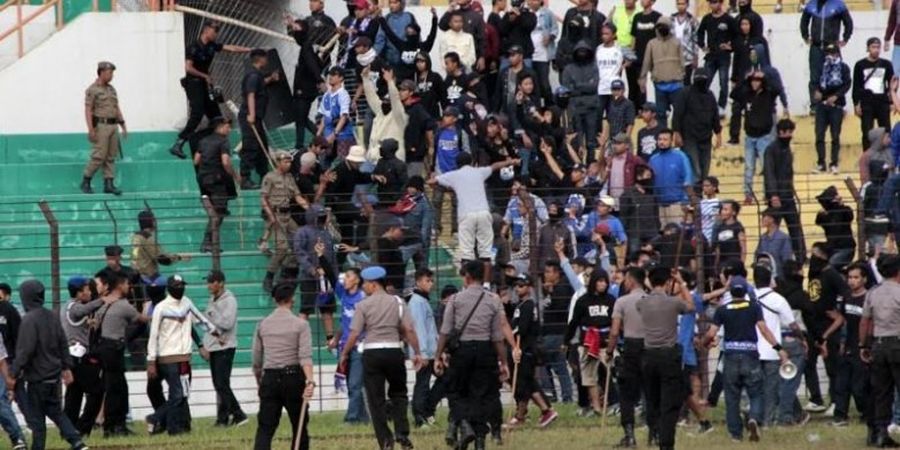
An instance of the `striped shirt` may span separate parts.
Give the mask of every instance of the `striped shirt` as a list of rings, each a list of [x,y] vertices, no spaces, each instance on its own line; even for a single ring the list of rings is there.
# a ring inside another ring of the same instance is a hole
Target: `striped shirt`
[[[712,242],[713,231],[721,208],[721,200],[717,198],[705,198],[700,201],[701,224],[702,232],[705,238],[708,242]]]

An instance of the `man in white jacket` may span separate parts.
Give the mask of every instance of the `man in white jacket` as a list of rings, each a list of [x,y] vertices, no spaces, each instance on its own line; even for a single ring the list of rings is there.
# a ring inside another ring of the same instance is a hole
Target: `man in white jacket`
[[[168,296],[153,308],[147,351],[147,372],[148,378],[162,377],[168,386],[168,400],[146,419],[149,434],[156,434],[166,430],[171,435],[188,432],[188,399],[190,387],[189,381],[191,372],[190,361],[193,349],[192,326],[194,322],[202,322],[210,333],[219,334],[214,325],[200,313],[189,298],[184,295],[186,283],[180,275],[175,275],[167,280]]]
[[[366,100],[374,116],[369,141],[367,157],[371,162],[376,162],[380,157],[380,144],[383,139],[391,138],[396,139],[399,145],[396,157],[405,162],[405,148],[404,135],[409,119],[404,106],[400,98],[393,71],[387,67],[382,71],[381,76],[388,85],[388,102],[383,102],[378,96],[375,84],[369,76],[369,67],[363,69],[363,87]]]

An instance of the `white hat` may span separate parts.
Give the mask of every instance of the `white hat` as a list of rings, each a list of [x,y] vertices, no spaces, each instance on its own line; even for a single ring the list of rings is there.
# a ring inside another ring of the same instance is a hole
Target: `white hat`
[[[314,153],[310,152],[305,152],[300,158],[300,159],[301,166],[306,166],[313,165],[316,163],[317,159],[316,155]]]
[[[598,205],[601,204],[605,205],[611,208],[615,207],[616,203],[615,199],[613,197],[606,195],[602,195],[598,200]]]
[[[347,161],[361,163],[365,162],[366,160],[365,156],[366,152],[364,147],[358,145],[350,146],[349,152],[346,158]]]

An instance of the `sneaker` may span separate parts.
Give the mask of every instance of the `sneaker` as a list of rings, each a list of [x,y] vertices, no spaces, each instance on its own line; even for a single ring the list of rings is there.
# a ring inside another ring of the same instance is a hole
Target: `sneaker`
[[[578,408],[574,414],[578,417],[583,417],[587,416],[593,412],[590,408]]]
[[[833,403],[824,411],[823,415],[826,417],[832,417],[834,416],[834,412],[835,406]]]
[[[435,425],[436,421],[435,417],[433,416],[428,416],[425,420],[425,422],[429,425]]]
[[[848,420],[842,419],[835,419],[829,424],[833,427],[847,427],[849,424]]]
[[[521,419],[517,417],[513,416],[511,419],[502,425],[502,429],[514,429],[518,428],[526,423],[525,418]]]
[[[824,173],[826,170],[824,164],[818,164],[812,169],[812,173],[817,174]]]
[[[812,402],[808,402],[804,407],[804,411],[811,412],[816,412],[816,413],[825,411],[827,408],[823,405]]]
[[[900,441],[900,425],[899,425],[892,423],[887,427],[887,432],[889,437],[896,442],[896,441]]]
[[[82,442],[81,442],[76,444],[76,445],[71,448],[74,450],[89,450],[88,446]],[[20,448],[18,443],[17,446],[13,448],[16,450]],[[23,445],[22,449],[25,449],[24,445],[24,441],[22,444]]]
[[[147,415],[145,418],[146,425],[147,429],[147,433],[150,435],[157,434],[158,430],[158,427],[154,419],[153,415]]]
[[[715,429],[714,428],[709,420],[703,420],[705,421],[701,421],[699,427],[696,434],[703,435],[711,432]]]
[[[755,419],[750,419],[747,424],[749,435],[749,442],[759,442],[760,438],[760,432],[759,427]]]
[[[840,173],[839,169],[837,165],[832,164],[829,168],[831,172],[833,175],[837,175]]]
[[[27,450],[27,445],[25,441],[21,439],[20,439],[13,445],[13,450]]]
[[[609,417],[616,416],[620,414],[620,408],[618,404],[613,404],[615,405],[608,406],[607,413],[607,417]]]
[[[872,217],[873,218],[866,219],[867,222],[873,223],[877,223],[882,224],[891,222],[890,221],[890,220],[886,215],[882,214],[877,214]]]
[[[774,13],[778,14],[782,13],[783,9],[783,5],[781,3],[777,3],[774,8]]]
[[[549,409],[540,416],[539,423],[539,427],[543,428],[549,425],[558,418],[558,414],[554,409]]]

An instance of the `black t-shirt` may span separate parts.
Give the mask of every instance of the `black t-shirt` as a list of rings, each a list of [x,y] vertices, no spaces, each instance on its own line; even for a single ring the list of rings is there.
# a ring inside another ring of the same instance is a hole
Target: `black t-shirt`
[[[845,348],[850,351],[856,351],[858,347],[859,329],[859,325],[866,297],[866,292],[858,296],[850,296],[841,303],[840,310],[846,321],[846,329]]]
[[[194,69],[205,74],[209,74],[209,70],[216,53],[222,51],[223,45],[216,42],[211,42],[204,44],[198,40],[187,47],[185,59],[192,61]]]
[[[568,320],[568,316],[569,304],[574,294],[573,288],[565,281],[560,281],[549,293],[545,292],[545,297],[550,297],[550,304],[544,308],[544,317],[543,315],[544,326],[543,330],[545,335],[564,335]]]
[[[401,252],[399,249],[399,242],[382,237],[377,240],[377,248],[376,261],[386,270],[386,284],[394,286],[397,292],[403,291],[405,274],[405,263]]]
[[[660,131],[666,128],[658,122],[655,127],[650,127],[648,126],[641,129],[638,133],[637,141],[638,149],[638,156],[641,156],[645,161],[649,161],[649,159],[657,150],[657,137]]]
[[[329,184],[328,191],[332,198],[330,202],[335,209],[352,210],[357,208],[353,204],[353,196],[355,189],[358,184],[365,184],[371,181],[370,175],[364,174],[358,170],[350,168],[347,163],[342,161],[334,169],[336,180]]]
[[[741,250],[739,237],[740,233],[744,233],[744,228],[739,221],[735,221],[732,225],[723,222],[717,225],[714,229],[713,236],[713,240],[720,253],[720,263],[730,259],[740,259]]]
[[[202,139],[199,146],[200,162],[198,169],[198,176],[201,177],[201,183],[205,182],[204,177],[208,175],[222,176],[226,173],[222,161],[222,155],[231,155],[230,143],[227,136],[224,136],[217,133],[214,133]]]
[[[448,74],[445,79],[443,85],[445,92],[443,96],[443,107],[454,106],[461,109],[462,105],[461,100],[466,89],[465,86],[465,82],[467,78],[463,75],[455,76],[457,75]]]
[[[508,318],[514,334],[521,337],[520,348],[525,352],[533,351],[536,342],[540,334],[540,325],[536,313],[534,300],[528,299],[518,303],[513,310],[512,316]]]
[[[255,111],[256,117],[260,120],[265,117],[268,100],[267,90],[265,80],[266,76],[262,71],[252,68],[246,72],[242,81],[241,88],[243,101],[241,106],[240,113],[244,115],[248,115],[248,97],[250,93],[255,94]]]
[[[642,65],[644,57],[644,53],[648,44],[656,35],[655,26],[662,14],[654,10],[647,14],[640,12],[634,16],[632,24],[631,34],[634,38],[634,48],[637,58],[636,63],[638,66]]]
[[[0,335],[7,350],[8,356],[8,360],[11,361],[15,358],[15,352],[19,328],[21,321],[21,315],[15,307],[10,301],[2,301],[0,304]]]
[[[724,329],[723,349],[725,353],[750,352],[757,353],[757,323],[764,319],[760,305],[756,302],[740,299],[742,300],[733,301],[716,309],[714,316],[714,323]]]
[[[831,266],[827,266],[818,276],[810,279],[808,288],[810,299],[813,305],[813,313],[809,320],[804,321],[812,336],[817,338],[821,336],[831,323],[831,319],[827,316],[827,312],[838,309],[839,299],[849,298],[849,287],[841,274]]]

